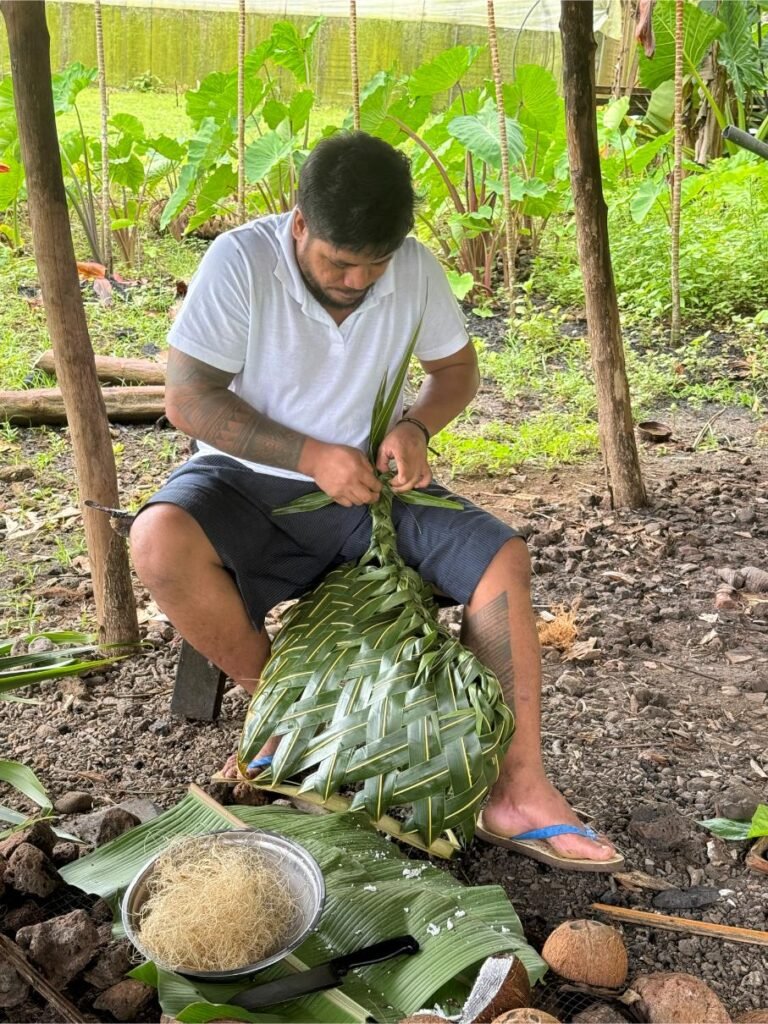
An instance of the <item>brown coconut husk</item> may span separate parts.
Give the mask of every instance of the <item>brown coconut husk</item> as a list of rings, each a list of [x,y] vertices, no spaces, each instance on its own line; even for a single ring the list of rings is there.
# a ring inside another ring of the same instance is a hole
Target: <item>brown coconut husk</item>
[[[175,843],[160,857],[148,882],[149,896],[141,906],[138,933],[142,945],[160,965],[174,970],[225,971],[257,963],[279,949],[292,928],[299,908],[283,871],[256,849],[206,836],[204,842],[198,837]]]

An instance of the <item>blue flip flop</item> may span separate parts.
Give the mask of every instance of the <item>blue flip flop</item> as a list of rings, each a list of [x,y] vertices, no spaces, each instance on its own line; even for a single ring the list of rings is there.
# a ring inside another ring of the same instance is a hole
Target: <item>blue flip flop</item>
[[[261,756],[258,756],[248,763],[247,770],[250,773],[269,767],[272,763],[274,755],[265,755]]]
[[[482,812],[477,818],[476,833],[477,837],[488,843],[505,848],[535,860],[563,870],[589,872],[610,873],[622,870],[625,865],[624,857],[618,853],[606,860],[597,860],[571,857],[558,853],[547,840],[556,836],[572,834],[599,841],[600,837],[596,831],[588,826],[581,826],[566,824],[558,824],[532,830],[509,837],[499,835],[484,827]]]

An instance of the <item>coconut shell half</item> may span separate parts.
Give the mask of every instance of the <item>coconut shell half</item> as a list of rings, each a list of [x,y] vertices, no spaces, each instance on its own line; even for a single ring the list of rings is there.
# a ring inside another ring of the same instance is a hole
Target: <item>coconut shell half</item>
[[[649,1024],[730,1024],[731,1018],[725,1007],[712,989],[701,980],[689,974],[681,973],[656,972],[651,974],[638,976],[630,987],[640,996],[640,1001],[633,1004],[633,1009]]]
[[[614,990],[623,986],[626,981],[628,970],[628,956],[621,933],[611,926],[593,920],[579,919],[564,922],[549,935],[542,950],[542,957],[556,974],[568,980],[590,986]]]

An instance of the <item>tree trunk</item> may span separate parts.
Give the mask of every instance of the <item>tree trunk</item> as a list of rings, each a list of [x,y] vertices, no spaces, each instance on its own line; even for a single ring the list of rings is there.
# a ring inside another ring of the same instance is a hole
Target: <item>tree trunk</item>
[[[637,47],[635,39],[635,26],[637,14],[637,0],[621,0],[622,28],[622,36],[617,60],[612,88],[612,98],[617,99],[624,95],[629,72]],[[630,85],[626,93],[630,95],[634,85]]]
[[[635,440],[616,293],[610,257],[606,205],[603,197],[596,122],[594,58],[596,47],[593,31],[593,3],[589,0],[562,0],[560,27],[563,56],[563,73],[568,149],[576,222],[578,250],[584,283],[592,360],[596,381],[599,434],[612,506],[639,507],[647,503]]]
[[[502,185],[503,189],[503,211],[505,226],[504,264],[505,272],[505,281],[511,303],[515,284],[515,268],[517,235],[512,212],[510,185],[509,152],[503,96],[503,82],[500,61],[493,0],[487,0],[487,13],[489,45],[498,116],[501,157]]]
[[[239,224],[243,224],[246,220],[245,199],[245,89],[244,85],[245,71],[246,27],[246,0],[239,0],[238,9],[238,49],[237,78],[237,129],[238,173],[237,196],[237,215]]]
[[[99,381],[116,384],[164,385],[166,376],[165,354],[163,354],[163,362],[146,359],[95,355],[96,372]],[[57,374],[53,349],[44,352],[35,363],[35,368],[53,375]]]
[[[101,247],[107,274],[112,274],[112,250],[109,171],[108,134],[109,111],[104,50],[101,0],[94,0],[94,10],[98,75],[100,98],[101,133]]]
[[[107,506],[119,505],[115,464],[102,393],[97,380],[76,267],[57,138],[51,84],[49,40],[43,0],[28,0],[24,3],[0,0],[0,9],[6,22],[21,152],[26,174],[29,215],[42,295],[68,415],[77,484],[81,498],[87,497]],[[125,542],[114,533],[105,518],[86,508],[83,513],[88,553],[92,571],[99,639],[105,643],[136,642],[139,633]]]
[[[680,344],[681,301],[680,288],[680,236],[681,192],[683,165],[683,108],[684,12],[685,0],[675,0],[675,53],[674,76],[674,153],[671,204],[671,317],[670,343],[674,349]]]
[[[360,94],[357,41],[357,25],[356,0],[350,0],[349,7],[349,33],[350,61],[352,92],[353,124],[355,131],[360,130]]]

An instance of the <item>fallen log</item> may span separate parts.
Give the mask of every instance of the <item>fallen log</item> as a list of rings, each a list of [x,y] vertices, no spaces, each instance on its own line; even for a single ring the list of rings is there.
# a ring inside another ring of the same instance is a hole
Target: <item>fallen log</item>
[[[25,391],[0,391],[0,420],[6,419],[10,424],[25,425],[65,425],[67,420],[63,398],[59,388],[46,389],[32,389]],[[128,386],[102,389],[108,418],[112,422],[132,423],[139,422],[153,422],[165,414],[164,386]]]
[[[95,355],[97,376],[100,381],[116,384],[165,385],[165,354],[162,355],[163,362],[145,359]],[[53,349],[49,349],[43,353],[35,363],[35,368],[42,370],[55,376],[56,372]]]

